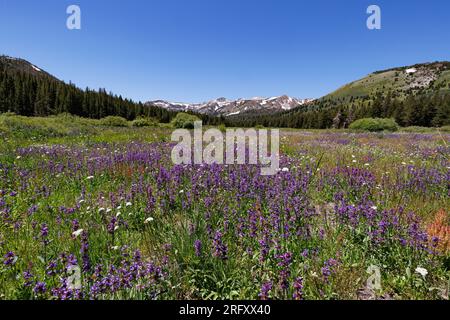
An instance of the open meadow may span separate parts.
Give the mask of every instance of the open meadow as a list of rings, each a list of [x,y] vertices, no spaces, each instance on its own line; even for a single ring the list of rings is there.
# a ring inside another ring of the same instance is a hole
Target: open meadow
[[[450,145],[450,133],[431,129],[425,132],[367,133],[342,130],[281,130],[281,170],[275,176],[260,176],[258,167],[250,165],[173,165],[171,159],[171,126],[158,124],[150,127],[103,127],[99,121],[67,116],[31,118],[0,115],[0,299],[330,299],[448,299],[450,278]]]

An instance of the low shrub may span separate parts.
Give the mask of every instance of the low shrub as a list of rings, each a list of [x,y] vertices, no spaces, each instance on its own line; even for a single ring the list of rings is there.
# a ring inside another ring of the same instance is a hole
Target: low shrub
[[[158,122],[154,119],[150,118],[138,118],[133,121],[132,121],[131,125],[134,127],[147,127],[156,126]]]
[[[178,128],[193,129],[194,127],[194,122],[199,121],[201,120],[197,117],[197,116],[181,112],[176,115],[176,116],[171,122],[171,123],[174,128]]]
[[[397,131],[399,127],[397,123],[396,123],[394,119],[376,118],[364,118],[354,121],[349,127],[350,129],[374,132],[385,131]]]
[[[58,137],[67,135],[68,131],[64,124],[60,122],[54,121],[50,118],[44,118],[36,117],[36,118],[20,116],[12,116],[14,115],[4,116],[2,115],[0,122],[0,127],[3,127],[2,131],[11,132],[15,136],[20,136],[25,138],[38,137]]]
[[[104,118],[103,117],[100,121],[100,124],[104,126],[117,127],[127,127],[128,125],[128,123],[126,119],[122,117],[116,116],[108,116]]]

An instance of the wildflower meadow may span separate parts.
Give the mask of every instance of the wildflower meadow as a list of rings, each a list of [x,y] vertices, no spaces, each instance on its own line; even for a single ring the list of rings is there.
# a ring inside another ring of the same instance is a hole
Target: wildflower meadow
[[[351,131],[280,130],[280,170],[273,176],[262,176],[257,165],[174,165],[171,160],[170,128],[160,126],[139,128],[99,127],[93,124],[73,125],[72,131],[59,134],[29,130],[23,135],[19,131],[0,133],[0,299],[59,299],[63,300],[144,299],[170,300],[175,299],[289,299],[304,300],[327,299],[448,299],[450,275],[450,229],[449,225],[450,189],[449,134],[441,132],[360,133]]]

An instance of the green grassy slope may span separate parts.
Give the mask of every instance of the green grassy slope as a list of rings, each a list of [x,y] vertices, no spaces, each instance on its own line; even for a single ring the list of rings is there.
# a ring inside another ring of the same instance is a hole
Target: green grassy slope
[[[375,72],[361,79],[345,85],[333,92],[318,100],[339,100],[343,99],[348,100],[352,98],[366,97],[370,97],[380,93],[385,93],[390,91],[398,97],[403,98],[412,93],[433,93],[440,91],[450,92],[450,62],[434,62],[436,63],[421,64]],[[410,69],[416,69],[417,71],[413,73],[406,73]]]

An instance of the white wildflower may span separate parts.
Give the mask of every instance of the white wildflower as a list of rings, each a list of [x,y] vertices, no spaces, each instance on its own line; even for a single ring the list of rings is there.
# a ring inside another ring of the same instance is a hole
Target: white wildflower
[[[155,220],[154,219],[153,217],[150,217],[148,218],[144,221],[144,224],[146,224]]]
[[[94,179],[94,176],[89,176],[85,179],[90,180]]]
[[[84,231],[83,229],[79,229],[75,231],[71,234],[75,237],[76,237],[80,236],[83,231]]]
[[[417,267],[415,270],[415,272],[423,276],[424,277],[428,274],[428,270],[424,268],[420,267]]]
[[[126,205],[126,207],[128,207],[132,206],[132,203],[131,202],[127,202]]]

